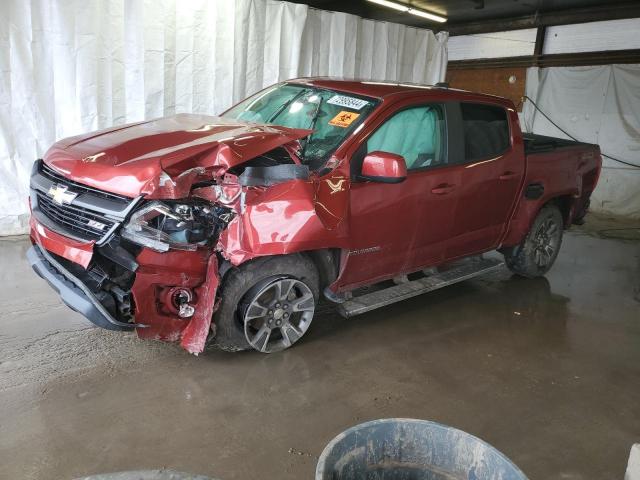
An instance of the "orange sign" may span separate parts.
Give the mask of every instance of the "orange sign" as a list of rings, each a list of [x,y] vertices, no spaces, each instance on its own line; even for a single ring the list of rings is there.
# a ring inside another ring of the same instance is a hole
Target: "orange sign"
[[[348,127],[350,124],[358,118],[360,114],[346,111],[342,111],[336,115],[329,123],[330,125],[339,127],[344,128]]]

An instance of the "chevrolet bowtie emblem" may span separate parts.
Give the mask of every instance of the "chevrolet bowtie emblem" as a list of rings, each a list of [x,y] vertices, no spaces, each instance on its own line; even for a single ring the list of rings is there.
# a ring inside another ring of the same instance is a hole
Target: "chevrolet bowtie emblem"
[[[48,196],[51,197],[54,202],[60,205],[69,205],[76,198],[78,194],[73,192],[68,191],[68,187],[64,185],[55,184],[50,187],[48,191]]]

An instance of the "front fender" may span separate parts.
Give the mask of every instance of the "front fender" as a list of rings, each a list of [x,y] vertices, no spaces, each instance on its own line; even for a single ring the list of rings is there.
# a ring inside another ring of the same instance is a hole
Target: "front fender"
[[[325,225],[317,210],[318,205],[316,201],[318,189],[316,182],[312,181],[294,180],[285,183],[272,186],[261,195],[256,196],[246,203],[239,213],[222,233],[217,247],[224,257],[236,266],[252,258],[269,255],[279,255],[326,248],[343,248],[346,244],[348,236],[345,222],[337,221],[338,215],[333,214],[334,220]],[[341,218],[347,213],[345,207]]]

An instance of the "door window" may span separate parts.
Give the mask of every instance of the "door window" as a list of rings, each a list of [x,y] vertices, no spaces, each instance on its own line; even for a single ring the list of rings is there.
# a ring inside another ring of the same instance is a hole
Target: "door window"
[[[367,141],[367,153],[375,151],[382,151],[397,154],[403,156],[408,170],[413,170],[443,165],[447,163],[446,146],[446,136],[444,115],[442,107],[435,105],[408,108],[395,114],[378,128]]]
[[[468,163],[497,157],[501,155],[508,149],[510,144],[509,125],[505,108],[481,104],[462,103],[461,108],[465,141],[465,159]]]

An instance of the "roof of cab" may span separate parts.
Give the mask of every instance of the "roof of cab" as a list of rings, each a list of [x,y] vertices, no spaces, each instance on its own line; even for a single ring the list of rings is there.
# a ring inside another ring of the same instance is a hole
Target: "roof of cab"
[[[459,100],[468,99],[473,99],[477,100],[483,98],[499,104],[510,105],[511,103],[508,99],[492,95],[472,92],[433,85],[424,85],[412,83],[400,83],[355,79],[350,79],[327,77],[305,77],[287,80],[287,83],[294,83],[307,85],[341,91],[347,93],[378,98],[383,99],[392,95],[403,93],[410,93],[430,91],[436,92],[440,95],[445,94],[449,94],[454,98]]]

